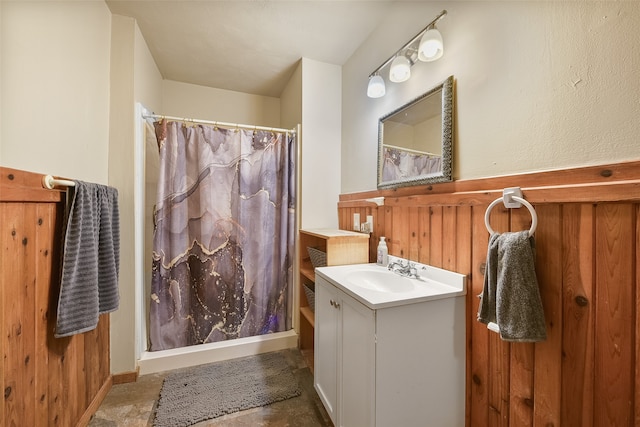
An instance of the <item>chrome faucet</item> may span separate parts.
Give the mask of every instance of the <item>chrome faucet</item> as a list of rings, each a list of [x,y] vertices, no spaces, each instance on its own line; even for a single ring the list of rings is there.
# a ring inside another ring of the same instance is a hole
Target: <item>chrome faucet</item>
[[[419,279],[420,277],[417,269],[415,264],[407,260],[406,265],[403,265],[401,261],[393,262],[389,263],[388,268],[391,271],[399,275],[410,278],[414,278]]]

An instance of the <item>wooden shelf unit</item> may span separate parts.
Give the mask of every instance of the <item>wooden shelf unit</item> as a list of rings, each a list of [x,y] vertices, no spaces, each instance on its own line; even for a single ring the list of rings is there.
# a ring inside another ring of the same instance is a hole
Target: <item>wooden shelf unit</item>
[[[366,263],[370,262],[369,257],[369,234],[335,229],[310,229],[301,231],[299,240],[300,248],[299,254],[300,260],[298,289],[300,314],[299,346],[309,366],[313,372],[313,359],[314,337],[315,315],[310,306],[303,288],[303,284],[315,291],[315,272],[307,248],[313,247],[327,253],[327,266]]]

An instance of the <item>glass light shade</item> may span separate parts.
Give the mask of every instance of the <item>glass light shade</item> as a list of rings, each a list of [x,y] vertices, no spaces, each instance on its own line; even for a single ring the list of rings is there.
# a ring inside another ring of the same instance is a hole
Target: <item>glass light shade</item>
[[[386,92],[385,84],[383,78],[379,75],[375,75],[370,77],[367,90],[367,96],[371,98],[378,98],[384,96]]]
[[[398,56],[392,61],[389,74],[389,79],[393,82],[404,82],[410,78],[411,70],[410,72],[411,64],[409,59],[404,56]]]
[[[443,54],[443,41],[441,33],[435,27],[426,31],[421,40],[418,51],[418,58],[420,61],[427,62],[439,59]]]

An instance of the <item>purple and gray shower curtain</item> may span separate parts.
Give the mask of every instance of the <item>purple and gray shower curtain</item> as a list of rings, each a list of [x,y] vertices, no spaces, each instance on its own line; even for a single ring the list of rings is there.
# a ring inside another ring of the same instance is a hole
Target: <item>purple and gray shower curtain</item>
[[[283,331],[291,328],[290,312],[295,229],[295,134],[278,132],[220,128],[206,125],[187,125],[179,122],[160,120],[155,126],[160,156],[160,173],[154,219],[153,263],[150,308],[150,350],[155,351]]]

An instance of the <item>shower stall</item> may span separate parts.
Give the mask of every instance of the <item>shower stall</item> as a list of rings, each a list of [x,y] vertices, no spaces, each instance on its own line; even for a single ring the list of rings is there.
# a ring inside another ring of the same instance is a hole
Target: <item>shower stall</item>
[[[299,154],[298,129],[290,130],[152,115],[138,104],[139,123],[136,139],[137,176],[136,189],[136,256],[145,268],[137,277],[141,283],[136,288],[137,356],[141,374],[194,365],[297,346],[297,335],[293,329],[294,278],[297,228],[299,212],[297,199]]]

